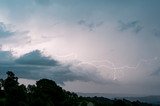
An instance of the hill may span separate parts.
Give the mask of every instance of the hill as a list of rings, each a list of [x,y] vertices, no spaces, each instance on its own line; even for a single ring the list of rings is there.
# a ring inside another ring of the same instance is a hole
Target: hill
[[[137,100],[143,102],[154,104],[160,105],[160,96],[148,96],[144,97],[123,97],[126,99],[132,101],[136,101]]]

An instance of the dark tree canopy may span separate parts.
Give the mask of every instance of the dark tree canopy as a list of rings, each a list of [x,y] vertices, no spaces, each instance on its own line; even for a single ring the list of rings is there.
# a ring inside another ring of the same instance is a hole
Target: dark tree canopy
[[[12,77],[12,79],[15,75],[12,71],[8,71],[5,73],[9,76],[7,77]]]
[[[0,106],[88,106],[89,103],[94,104],[94,106],[150,106],[150,104],[142,103],[138,101],[132,102],[125,100],[111,100],[106,98],[100,97],[77,97],[79,96],[75,93],[67,91],[63,89],[59,86],[52,80],[46,79],[42,79],[36,82],[36,85],[28,85],[27,87],[24,85],[19,85],[18,81],[18,77],[15,77],[15,74],[11,71],[9,71],[5,74],[7,74],[7,78],[3,80],[4,79],[0,79],[0,88],[4,88],[5,89],[0,89]]]

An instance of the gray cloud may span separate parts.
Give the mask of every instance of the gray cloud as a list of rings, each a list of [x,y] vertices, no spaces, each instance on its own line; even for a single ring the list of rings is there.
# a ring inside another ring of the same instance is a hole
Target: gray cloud
[[[153,29],[153,35],[156,37],[160,37],[160,30],[157,29]]]
[[[103,78],[97,73],[96,74],[96,69],[86,68],[85,68],[86,66],[83,67],[83,65],[81,66],[73,64],[63,63],[63,64],[60,62],[49,57],[44,56],[39,50],[35,50],[20,57],[16,59],[13,56],[9,51],[0,51],[0,61],[1,65],[0,70],[0,76],[3,77],[5,76],[5,72],[9,70],[13,71],[16,75],[22,78],[35,79],[37,80],[41,78],[47,78],[55,80],[58,83],[63,85],[65,81],[73,81],[77,80],[82,81],[91,81],[100,83],[104,83],[105,82]]]
[[[80,73],[76,71],[71,69],[71,67],[76,67],[72,65],[60,65],[62,66],[55,67],[51,67],[49,68],[45,71],[43,71],[39,72],[44,74],[38,74],[41,76],[38,76],[42,78],[46,76],[46,78],[49,78],[54,80],[58,83],[63,85],[65,83],[63,82],[70,81],[75,81],[77,80],[86,82],[90,81],[102,83],[97,77],[99,77],[93,72],[92,74],[91,72],[89,76],[87,73],[88,72],[82,73]],[[83,70],[78,70],[81,71],[85,71]]]
[[[88,21],[81,19],[83,20],[79,20],[78,23],[78,24],[86,27],[91,31],[92,31],[96,28],[100,26],[104,23],[103,21],[95,22],[88,22]]]
[[[139,33],[143,28],[139,21],[135,20],[137,21],[133,21],[125,23],[122,21],[118,21],[119,25],[119,27],[118,27],[120,31],[130,30],[134,32],[135,33]]]
[[[43,56],[39,50],[34,50],[36,51],[33,51],[24,55],[19,58],[15,60],[16,63],[26,65],[37,65],[52,66],[57,66],[58,65],[58,61],[55,60],[50,58],[50,57]]]
[[[13,57],[11,53],[12,52],[6,51],[0,51],[0,64],[5,63],[5,64],[8,63],[13,63],[14,58]]]
[[[157,68],[157,70],[155,70],[149,75],[154,76],[159,76],[160,74],[160,68]]]
[[[16,32],[12,31],[7,28],[7,25],[2,22],[0,22],[0,38],[4,38],[9,37],[15,35]]]

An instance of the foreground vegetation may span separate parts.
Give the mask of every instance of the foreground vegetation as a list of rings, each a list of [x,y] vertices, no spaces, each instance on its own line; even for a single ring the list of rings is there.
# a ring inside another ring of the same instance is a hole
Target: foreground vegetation
[[[36,82],[36,85],[28,85],[27,87],[24,85],[19,85],[17,76],[16,78],[14,74],[14,73],[10,71],[8,71],[7,74],[8,75],[6,79],[1,79],[0,82],[0,106],[151,106],[151,105],[146,103],[142,103],[138,101],[132,102],[129,101],[124,99],[122,100],[117,100],[119,99],[112,100],[102,97],[78,97],[77,94],[67,91],[63,89],[59,86],[53,81],[48,79],[42,79]]]

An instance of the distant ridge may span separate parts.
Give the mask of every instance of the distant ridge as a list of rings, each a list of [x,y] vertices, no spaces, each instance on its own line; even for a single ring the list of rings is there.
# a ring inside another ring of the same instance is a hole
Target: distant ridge
[[[152,96],[138,97],[123,97],[128,100],[133,101],[140,100],[138,101],[149,103],[156,104],[160,105],[160,95],[158,96]]]
[[[155,104],[160,105],[160,95],[156,95],[150,96],[144,95],[130,94],[118,94],[104,93],[84,93],[78,92],[76,93],[80,96],[87,97],[95,97],[95,96],[99,97],[103,97],[113,99],[117,98],[118,99],[126,99],[130,101],[138,101],[136,100],[143,102]]]
[[[78,92],[76,93],[80,96],[88,97],[92,97],[96,96],[99,97],[103,97],[112,99],[117,98],[130,97],[144,97],[148,95],[144,95],[132,94],[119,94],[105,93],[84,93]]]

